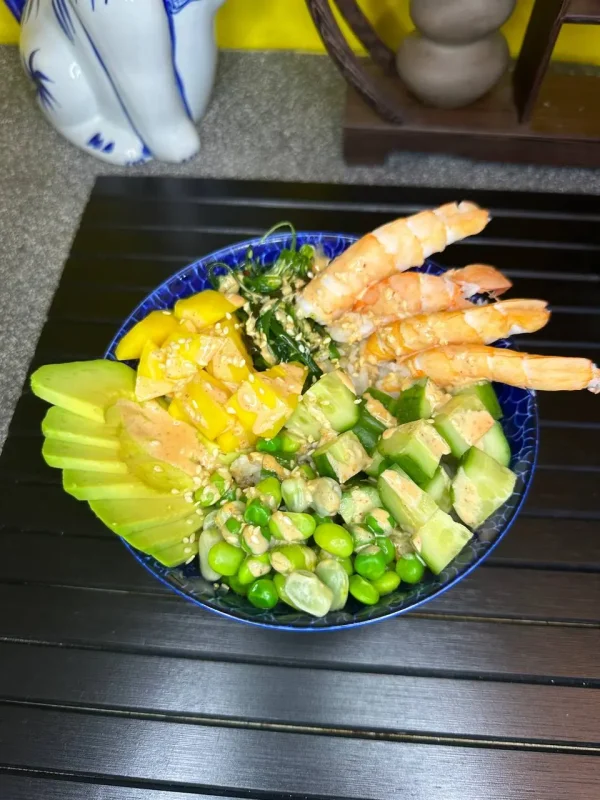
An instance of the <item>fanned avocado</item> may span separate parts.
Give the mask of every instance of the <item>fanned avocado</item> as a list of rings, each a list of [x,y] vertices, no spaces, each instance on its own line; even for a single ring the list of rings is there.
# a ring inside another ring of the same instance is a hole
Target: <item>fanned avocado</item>
[[[83,501],[117,499],[142,499],[159,497],[164,495],[146,484],[131,474],[119,474],[89,471],[65,469],[63,473],[63,487],[65,491],[79,500]]]
[[[55,468],[90,471],[125,475],[128,471],[127,465],[120,457],[118,451],[105,448],[54,439],[45,439],[42,449],[42,456],[48,465]]]
[[[89,361],[47,365],[36,370],[31,377],[31,386],[34,394],[52,404],[101,424],[105,421],[105,411],[121,397],[134,399],[135,371],[125,364],[104,359]]]
[[[118,426],[94,422],[86,418],[53,405],[46,414],[42,422],[42,433],[48,438],[85,445],[89,445],[118,451],[120,444],[118,436]]]
[[[181,495],[166,495],[161,497],[142,500],[138,499],[118,499],[90,501],[89,506],[99,518],[112,530],[119,535],[128,538],[131,534],[156,526],[176,521],[188,517],[193,510],[193,506]]]
[[[156,552],[152,551],[148,551],[154,558],[165,566],[171,568],[190,561],[198,555],[198,540],[188,544],[182,543],[177,543],[169,547]]]
[[[143,529],[124,537],[129,543],[137,548],[153,554],[178,544],[188,544],[191,536],[196,533],[203,523],[204,514],[197,514],[194,509],[190,515],[182,519]],[[194,535],[194,541],[198,538]]]

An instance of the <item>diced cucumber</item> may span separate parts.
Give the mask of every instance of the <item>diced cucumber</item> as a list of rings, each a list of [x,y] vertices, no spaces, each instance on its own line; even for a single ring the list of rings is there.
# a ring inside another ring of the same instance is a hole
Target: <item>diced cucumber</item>
[[[374,399],[381,403],[388,412],[393,415],[396,402],[396,398],[378,389],[371,387],[365,392],[365,396],[370,395]]]
[[[346,374],[338,370],[324,375],[303,395],[303,402],[314,403],[321,411],[335,431],[342,432],[349,430],[358,422],[359,410],[355,402],[357,398],[350,380]]]
[[[359,418],[358,423],[351,429],[357,437],[366,451],[371,455],[374,453],[381,435],[388,427],[371,415],[367,409],[364,398],[359,407]]]
[[[511,453],[510,446],[505,436],[501,424],[496,421],[486,434],[477,442],[475,446],[482,450],[496,460],[503,466],[508,467],[511,460]]]
[[[451,488],[451,479],[448,473],[444,467],[440,465],[431,479],[421,487],[431,496],[441,510],[448,513],[452,509]]]
[[[486,381],[474,384],[458,391],[455,395],[469,395],[478,397],[483,404],[494,419],[497,420],[501,418],[503,414],[497,395],[491,383]]]
[[[465,526],[455,521],[446,513],[439,508],[430,518],[412,537],[412,542],[416,551],[434,574],[439,574],[460,552],[473,535]]]
[[[318,417],[302,400],[297,406],[293,413],[285,425],[285,428],[292,434],[299,437],[304,440],[319,441],[324,427],[328,427],[325,420]]]
[[[390,462],[376,450],[369,464],[364,468],[364,472],[371,477],[378,477],[386,469],[390,467]]]
[[[515,474],[482,450],[476,447],[471,447],[463,458],[452,484],[452,497],[454,509],[462,521],[471,528],[476,528],[506,502],[513,492],[516,480]]]
[[[336,479],[340,483],[344,483],[364,469],[370,463],[371,459],[356,436],[352,431],[347,431],[314,452],[313,459],[316,467],[320,475]]]
[[[384,471],[378,480],[378,491],[384,506],[401,526],[410,532],[415,532],[425,524],[437,510],[434,500],[414,483],[399,467],[394,468]]]
[[[417,420],[385,431],[382,435],[377,450],[384,456],[400,466],[417,484],[422,485],[433,477],[439,465],[441,457],[448,454],[450,450],[445,440],[436,430],[431,422],[427,420]]]
[[[457,395],[448,401],[440,410],[433,420],[435,428],[447,442],[453,455],[459,458],[485,434],[494,425],[494,420],[480,399],[475,395]]]
[[[347,489],[342,493],[342,497],[339,512],[346,524],[356,524],[362,522],[369,512],[382,506],[381,500],[375,486],[368,483],[360,483]]]
[[[430,379],[425,378],[416,382],[408,389],[401,393],[396,402],[393,412],[400,424],[421,419],[430,419],[438,408],[446,402],[448,396]]]

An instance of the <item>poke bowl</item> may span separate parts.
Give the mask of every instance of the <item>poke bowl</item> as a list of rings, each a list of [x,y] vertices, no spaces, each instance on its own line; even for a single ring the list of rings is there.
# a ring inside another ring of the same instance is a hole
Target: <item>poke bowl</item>
[[[481,525],[456,558],[438,576],[429,572],[423,581],[414,585],[404,583],[374,604],[365,606],[351,600],[344,609],[328,612],[325,616],[316,618],[281,603],[270,609],[260,609],[250,604],[246,598],[234,592],[217,589],[200,575],[198,560],[175,568],[167,568],[154,558],[123,542],[133,555],[151,574],[176,593],[198,606],[229,618],[269,628],[312,631],[338,629],[361,625],[405,613],[437,597],[460,581],[483,562],[507,533],[525,500],[535,469],[538,440],[538,417],[536,399],[533,391],[495,383],[498,399],[502,408],[502,426],[511,450],[510,468],[516,474],[516,484],[509,500]],[[106,351],[105,358],[114,359],[118,343],[126,333],[152,311],[172,309],[177,300],[188,297],[209,288],[209,275],[215,264],[235,270],[242,268],[250,248],[255,259],[266,267],[274,262],[285,248],[311,245],[323,253],[327,259],[334,259],[358,239],[354,236],[322,232],[298,232],[293,243],[291,234],[274,234],[265,239],[251,239],[210,254],[184,268],[169,278],[146,297],[124,322]],[[430,274],[441,274],[444,270],[429,259],[421,270]],[[511,347],[511,342],[501,341],[496,346]]]

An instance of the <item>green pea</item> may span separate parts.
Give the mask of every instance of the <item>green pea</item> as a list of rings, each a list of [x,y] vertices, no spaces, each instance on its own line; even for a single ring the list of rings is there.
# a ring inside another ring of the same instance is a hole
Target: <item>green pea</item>
[[[276,605],[279,599],[277,591],[272,580],[267,578],[260,578],[250,585],[247,596],[251,604],[260,609],[271,609]]]
[[[278,509],[282,499],[281,485],[278,479],[274,477],[269,477],[262,480],[256,485],[256,489],[261,497],[263,497],[271,509]]]
[[[237,574],[237,578],[242,585],[248,585],[257,579],[266,575],[271,571],[271,566],[268,552],[260,555],[251,555],[247,557],[241,565]]]
[[[354,560],[354,568],[357,573],[368,580],[376,580],[382,576],[386,569],[386,561],[383,552],[377,547],[369,546],[357,554]]]
[[[229,576],[226,580],[227,585],[237,594],[241,596],[246,596],[248,590],[248,586],[243,584],[236,575],[232,575],[234,576]]]
[[[211,484],[197,490],[194,495],[195,499],[201,507],[206,508],[215,504],[219,501],[221,494],[217,488],[217,487]]]
[[[354,573],[349,580],[349,593],[358,601],[366,605],[374,605],[379,601],[380,597],[379,592],[373,584],[360,575]]]
[[[292,454],[296,453],[301,448],[301,441],[297,437],[285,431],[278,437],[280,440],[280,449],[283,453]]]
[[[227,482],[224,476],[217,472],[213,472],[209,478],[209,482],[216,488],[220,495],[222,495],[226,492],[227,488]]]
[[[275,573],[272,578],[274,584],[278,595],[279,599],[291,607],[297,610],[293,603],[290,599],[285,589],[285,584],[287,576],[281,573]]]
[[[375,544],[379,547],[382,552],[384,556],[386,565],[390,563],[395,560],[396,556],[395,548],[393,542],[386,536],[381,536],[375,538]]]
[[[225,521],[225,526],[227,530],[234,534],[239,534],[242,528],[242,524],[241,521],[233,517],[231,517]]]
[[[238,571],[244,558],[244,553],[242,549],[235,546],[224,541],[220,541],[213,545],[208,554],[208,565],[216,572],[227,577],[235,575]]]
[[[308,480],[312,480],[316,478],[317,474],[313,468],[308,464],[304,463],[304,464],[299,465],[297,469],[300,474],[304,478]]]
[[[396,571],[402,581],[411,584],[419,583],[423,577],[425,570],[424,565],[414,553],[407,553],[398,560],[396,566]]]
[[[336,556],[344,558],[352,554],[354,545],[352,537],[346,529],[339,525],[330,522],[318,525],[314,533],[314,539],[316,543],[320,547]]]
[[[295,544],[280,545],[269,551],[271,564],[274,570],[284,574],[288,574],[296,570],[306,570],[313,571],[316,565],[316,556],[313,550],[305,545]]]
[[[227,491],[223,494],[219,502],[220,506],[221,506],[229,502],[237,500],[236,489],[233,487]]]
[[[254,498],[247,507],[244,513],[244,519],[247,523],[261,527],[266,526],[268,523],[271,515],[271,511],[259,498]]]
[[[273,453],[281,450],[282,448],[281,438],[277,435],[276,437],[269,439],[260,438],[256,444],[256,450],[260,452],[264,452]]]
[[[209,554],[213,546],[218,543],[223,541],[220,531],[215,527],[210,527],[202,531],[198,539],[200,571],[203,578],[208,581],[213,582],[218,580],[222,575],[210,567],[209,562]]]
[[[387,595],[394,591],[400,584],[401,580],[397,573],[391,570],[387,570],[380,578],[372,581],[372,584],[377,590],[381,596]]]

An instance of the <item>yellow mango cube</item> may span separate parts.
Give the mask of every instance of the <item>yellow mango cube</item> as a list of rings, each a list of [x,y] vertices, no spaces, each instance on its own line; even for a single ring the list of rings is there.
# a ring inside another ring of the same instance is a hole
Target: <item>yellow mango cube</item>
[[[185,387],[176,397],[178,403],[194,426],[198,428],[208,439],[213,440],[233,426],[235,421],[233,415],[227,413],[220,398],[215,398],[215,388],[206,378],[204,371],[200,371]]]
[[[279,395],[274,391],[268,380],[263,380],[261,374],[255,373],[248,380],[244,381],[236,393],[228,402],[227,408],[233,410],[246,431],[258,437],[271,438],[279,432],[293,411],[292,407],[281,399]]]
[[[238,421],[234,427],[217,437],[216,442],[222,452],[227,453],[232,453],[249,449],[255,444],[257,437],[245,430]]]
[[[174,315],[179,319],[190,319],[199,330],[207,328],[235,311],[244,304],[244,300],[238,294],[226,295],[214,290],[206,290],[190,297],[177,301],[174,308]]]
[[[232,334],[225,334],[222,339],[222,348],[211,361],[208,365],[207,369],[210,374],[233,387],[237,387],[248,378],[252,370],[252,361],[240,337],[236,337],[237,332],[232,330]]]
[[[139,359],[146,343],[150,340],[154,343],[155,347],[160,347],[168,336],[178,327],[178,320],[171,312],[155,310],[151,312],[142,320],[135,325],[120,341],[116,349],[116,357],[120,360],[128,360]]]
[[[165,355],[165,374],[168,379],[178,381],[191,379],[196,373],[199,367],[204,367],[219,353],[223,346],[223,342],[217,337],[189,331],[184,325],[180,327],[166,339],[161,349]]]
[[[308,368],[301,364],[296,362],[290,363],[282,363],[272,367],[260,374],[262,379],[267,382],[283,401],[293,409],[297,406],[308,372]]]
[[[141,402],[163,396],[172,392],[175,383],[168,379],[165,373],[165,355],[152,340],[147,340],[141,353],[137,371],[135,391],[136,399]]]

